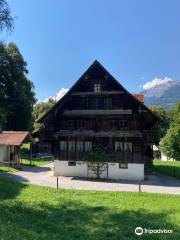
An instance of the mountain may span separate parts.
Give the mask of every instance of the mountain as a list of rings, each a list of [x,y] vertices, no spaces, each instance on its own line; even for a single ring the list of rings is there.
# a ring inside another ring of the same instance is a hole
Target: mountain
[[[158,105],[166,108],[170,108],[174,106],[177,101],[180,101],[180,80],[168,81],[150,88],[141,92],[145,97],[145,104],[148,105]]]
[[[44,102],[48,102],[50,100],[54,100],[52,101],[56,102],[62,98],[68,91],[70,89],[62,88],[61,88],[57,94],[53,96],[51,96],[45,99]]]

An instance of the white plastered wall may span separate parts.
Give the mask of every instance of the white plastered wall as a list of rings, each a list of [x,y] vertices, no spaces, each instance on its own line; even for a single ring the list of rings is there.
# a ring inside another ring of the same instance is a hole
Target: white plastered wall
[[[119,168],[119,164],[117,163],[108,163],[108,178],[111,179],[133,180],[143,180],[144,178],[144,164],[140,164],[130,163],[128,164],[128,168],[125,169]],[[68,161],[63,161],[55,160],[54,163],[54,175],[57,176],[71,176],[88,177],[87,162],[78,161],[76,164],[76,166],[68,166]],[[88,176],[90,177],[95,177],[93,176]]]
[[[0,161],[1,163],[5,161],[6,160],[6,156],[7,148],[5,145],[0,145]]]

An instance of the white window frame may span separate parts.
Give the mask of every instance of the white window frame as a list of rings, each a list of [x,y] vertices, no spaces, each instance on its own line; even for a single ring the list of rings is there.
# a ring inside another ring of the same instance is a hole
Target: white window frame
[[[68,141],[68,152],[75,152],[75,141]]]
[[[76,151],[79,152],[83,152],[83,141],[77,141],[76,144]]]
[[[123,142],[119,141],[115,141],[115,152],[123,152]]]
[[[63,152],[67,151],[67,141],[63,141],[65,140],[61,141],[60,142],[60,151]]]
[[[100,83],[95,83],[94,86],[94,92],[100,92],[101,91],[101,87]]]
[[[132,143],[130,142],[124,142],[124,152],[127,152],[132,153]]]
[[[91,151],[92,149],[92,142],[90,141],[85,141],[84,144],[84,151]]]

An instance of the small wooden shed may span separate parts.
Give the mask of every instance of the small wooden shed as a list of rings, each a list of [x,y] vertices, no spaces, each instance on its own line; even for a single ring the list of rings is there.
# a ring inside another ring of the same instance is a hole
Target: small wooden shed
[[[23,143],[31,143],[31,144],[35,143],[34,139],[33,138],[29,132],[23,131],[4,131],[0,132],[0,164],[5,164],[13,166],[19,167],[20,163],[20,148]]]

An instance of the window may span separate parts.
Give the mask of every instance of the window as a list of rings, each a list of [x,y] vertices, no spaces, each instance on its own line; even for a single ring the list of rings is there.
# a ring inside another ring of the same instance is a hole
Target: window
[[[84,99],[84,108],[86,109],[90,109],[90,99]]]
[[[126,120],[110,120],[109,125],[109,126],[111,129],[114,128],[120,130],[125,129],[123,130],[127,129],[128,124]]]
[[[68,151],[71,152],[75,152],[75,141],[68,141]]]
[[[68,166],[76,166],[76,162],[74,161],[69,161],[68,164]]]
[[[83,152],[83,141],[77,141],[76,144],[76,148],[77,152]]]
[[[127,127],[127,121],[125,120],[119,120],[119,122],[118,126],[119,124],[118,129],[126,129]]]
[[[116,128],[117,128],[117,121],[115,120],[110,120],[109,125],[111,129]]]
[[[68,129],[72,130],[75,129],[75,120],[68,120]]]
[[[128,164],[126,163],[119,163],[119,168],[127,169],[128,168]]]
[[[121,142],[117,141],[116,143],[115,141],[115,152],[123,152],[123,142]]]
[[[124,152],[132,152],[132,143],[128,142],[125,142],[124,145]]]
[[[95,98],[93,101],[93,108],[95,109],[99,109],[100,105],[100,102],[98,98]]]
[[[67,151],[67,141],[60,141],[60,151],[63,152]]]
[[[100,84],[98,83],[96,84],[94,84],[94,92],[100,92],[101,88]]]
[[[112,99],[110,98],[105,98],[104,101],[104,109],[112,109]]]
[[[83,120],[77,120],[77,129],[82,129],[84,124],[83,125]]]
[[[85,149],[83,150],[87,151],[91,151],[92,149],[92,142],[90,141],[85,141]]]
[[[94,124],[93,124],[92,120],[85,120],[84,123],[84,128],[87,129],[92,129]]]

